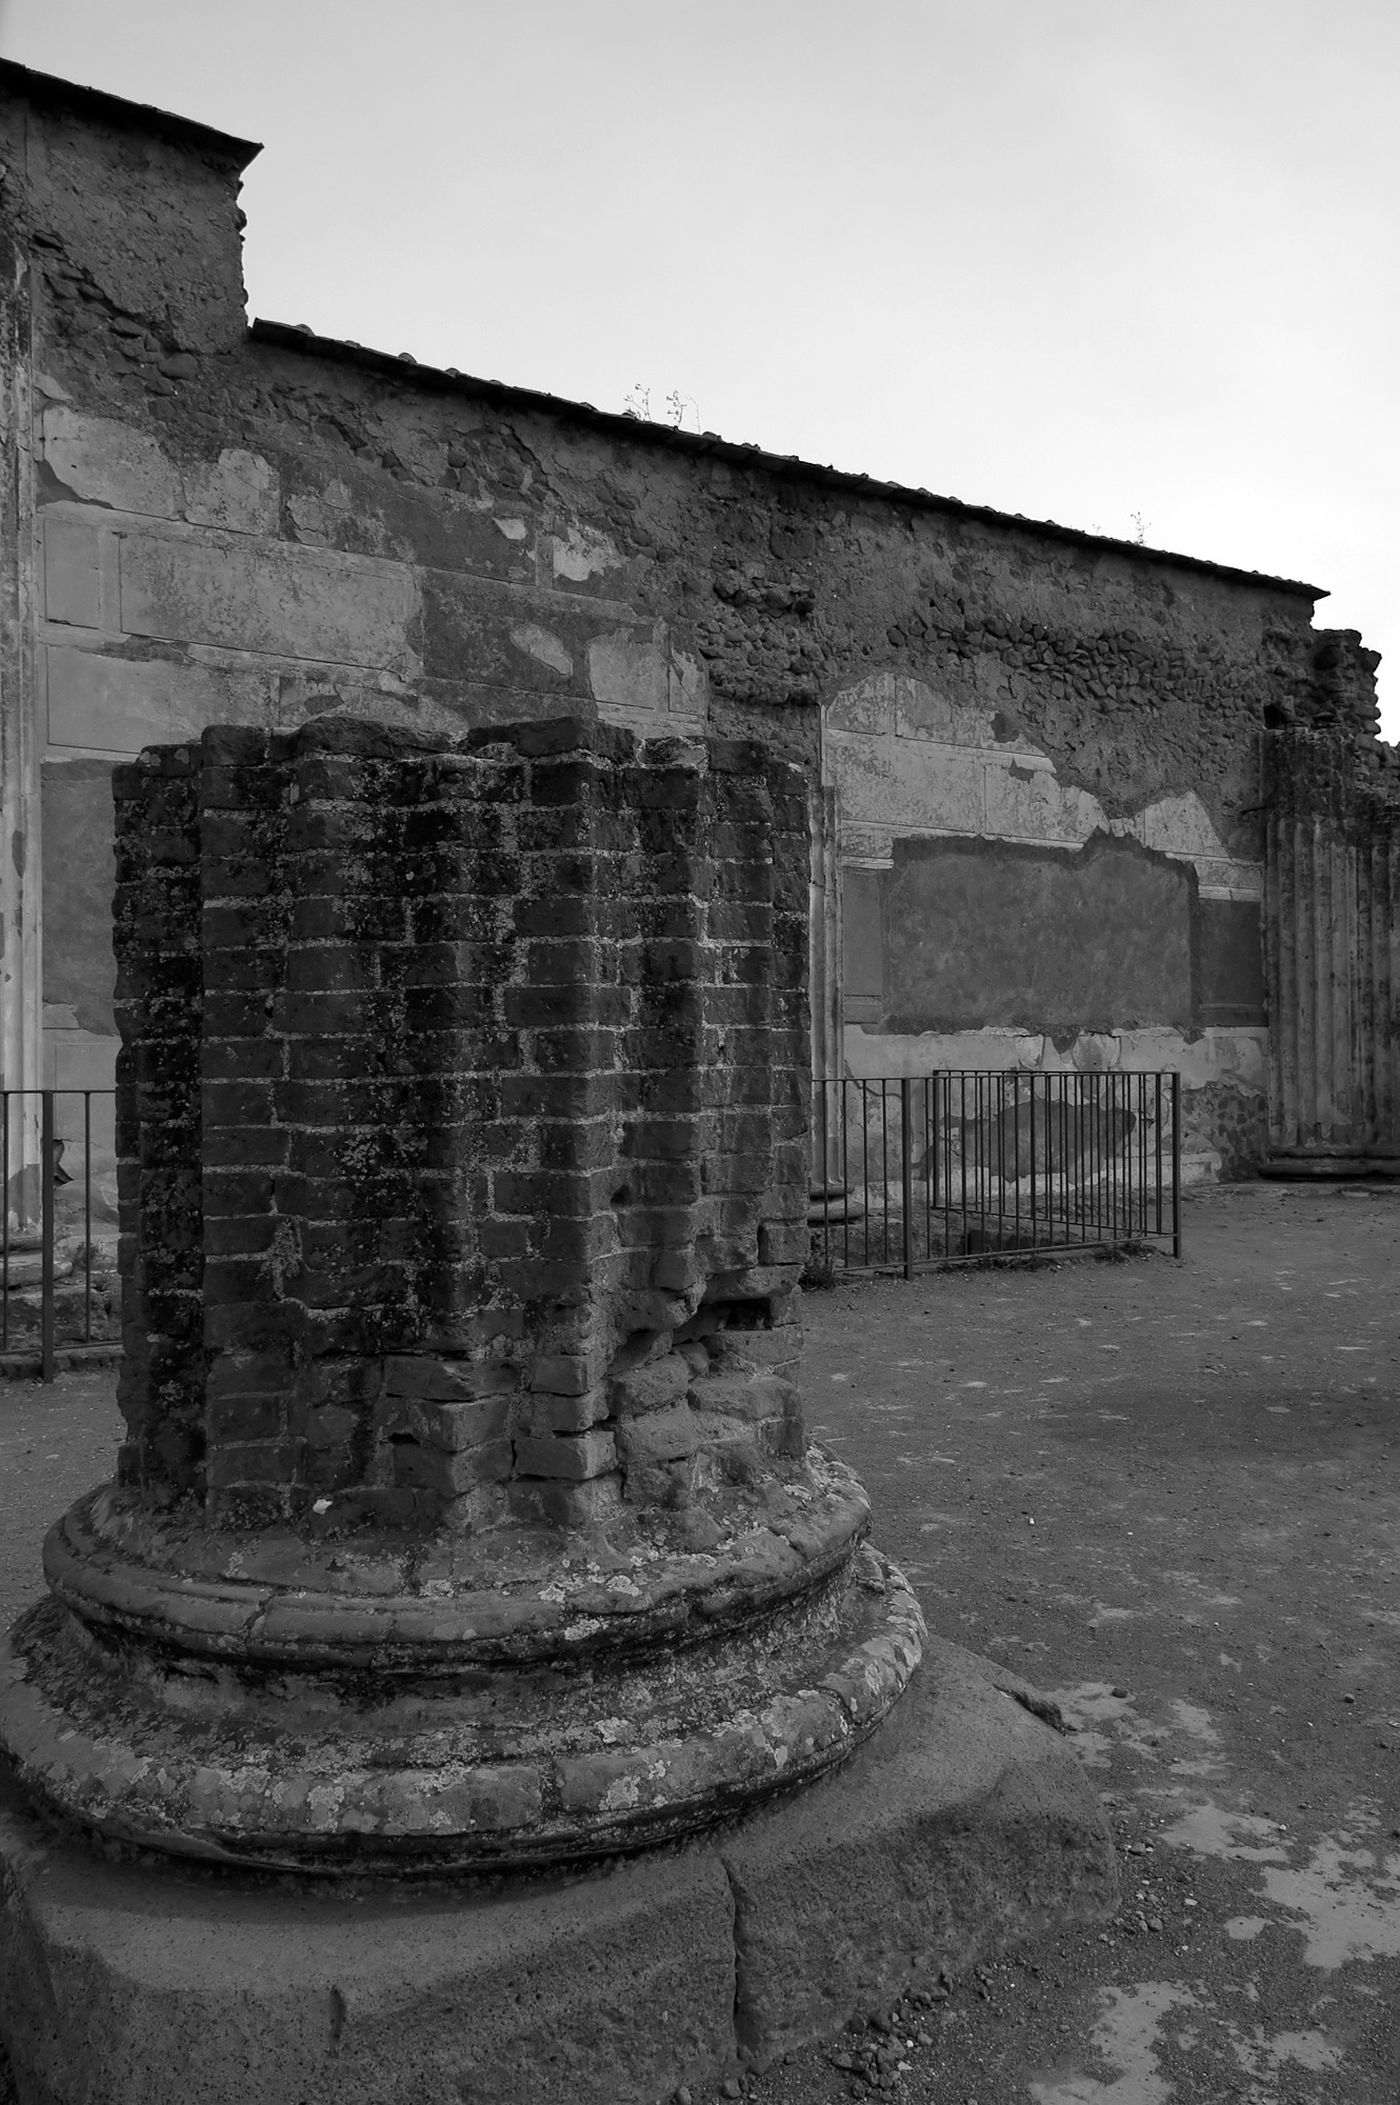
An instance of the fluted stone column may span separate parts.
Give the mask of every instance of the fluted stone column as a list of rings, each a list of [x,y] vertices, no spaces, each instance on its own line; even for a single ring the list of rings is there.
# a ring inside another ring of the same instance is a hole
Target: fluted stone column
[[[1270,1166],[1276,1173],[1332,1175],[1360,1171],[1400,1171],[1400,790],[1343,734],[1298,729],[1266,736],[1266,885],[1265,936],[1270,1035]]]
[[[895,1703],[919,1660],[923,1624],[907,1584],[865,1541],[868,1505],[851,1473],[806,1440],[796,1377],[808,1178],[808,828],[802,776],[753,745],[636,743],[629,734],[574,721],[478,731],[455,743],[339,720],[285,735],[218,729],[118,770],[120,1121],[127,1431],[115,1482],[80,1501],[48,1537],[48,1598],[15,1628],[0,1701],[0,1735],[31,1791],[105,1835],[208,1858],[301,1869],[490,1868],[598,1855],[688,1831],[839,1763]]]

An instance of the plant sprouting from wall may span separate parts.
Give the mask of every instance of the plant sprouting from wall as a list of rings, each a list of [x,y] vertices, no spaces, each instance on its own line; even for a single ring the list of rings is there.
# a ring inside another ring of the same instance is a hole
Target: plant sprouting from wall
[[[701,428],[698,407],[695,399],[674,389],[667,394],[665,411],[654,413],[651,406],[651,392],[649,386],[639,381],[624,398],[623,414],[636,420],[664,423],[674,429],[684,429],[687,415],[694,416],[693,428],[698,432]]]

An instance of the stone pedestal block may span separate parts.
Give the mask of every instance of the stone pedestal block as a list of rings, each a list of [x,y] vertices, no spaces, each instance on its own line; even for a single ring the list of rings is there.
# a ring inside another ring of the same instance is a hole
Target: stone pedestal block
[[[493,2105],[660,2105],[683,2083],[700,2093],[737,2069],[758,2068],[904,1992],[1066,1922],[1108,1915],[1117,1899],[1111,1842],[1093,1790],[1066,1742],[999,1685],[999,1669],[935,1640],[912,1687],[884,1729],[827,1778],[706,1836],[576,1875],[411,1884],[262,1878],[157,1860],[99,1863],[77,1842],[57,1838],[14,1796],[0,1803],[0,2028],[13,2060],[21,2105]]]

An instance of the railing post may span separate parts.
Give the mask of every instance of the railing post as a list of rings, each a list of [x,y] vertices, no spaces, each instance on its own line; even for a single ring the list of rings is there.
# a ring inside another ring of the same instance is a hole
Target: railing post
[[[41,1093],[40,1202],[42,1246],[41,1262],[41,1380],[51,1384],[55,1378],[55,1228],[54,1185],[55,1091],[46,1088]]]
[[[906,1077],[901,1079],[901,1159],[903,1227],[903,1272],[905,1280],[912,1280],[914,1272],[913,1201],[913,1081]]]
[[[92,1261],[92,1239],[91,1198],[92,1176],[91,1090],[84,1090],[84,1117],[83,1172],[84,1178],[84,1344],[91,1343]]]
[[[9,1230],[10,1208],[10,1150],[9,1143],[11,1104],[11,1091],[0,1091],[0,1113],[3,1117],[3,1128],[0,1132],[0,1184],[3,1188],[4,1217],[3,1228],[0,1232],[0,1258],[3,1262],[4,1296],[0,1306],[0,1349],[8,1349],[9,1337],[10,1238]]]
[[[1180,1072],[1176,1071],[1171,1074],[1172,1141],[1172,1256],[1179,1259],[1181,1255],[1181,1147]]]

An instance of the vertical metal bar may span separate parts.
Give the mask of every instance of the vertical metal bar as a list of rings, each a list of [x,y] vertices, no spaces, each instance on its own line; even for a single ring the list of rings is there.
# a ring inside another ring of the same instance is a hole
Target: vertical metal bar
[[[903,1273],[906,1281],[912,1280],[914,1272],[913,1207],[913,1081],[904,1077],[900,1082],[903,1138],[901,1155],[903,1214]]]
[[[1021,1191],[1022,1173],[1020,1115],[1021,1103],[1019,1081],[1014,1081],[1012,1092],[1012,1129],[1013,1169],[1015,1196],[1014,1201],[1014,1225],[1015,1247],[1020,1247],[1021,1229]]]
[[[3,1104],[3,1133],[0,1137],[0,1183],[3,1187],[4,1216],[2,1236],[4,1283],[3,1301],[0,1305],[0,1349],[8,1348],[9,1279],[10,1275],[9,1222],[9,1195],[10,1191],[9,1150],[11,1091],[5,1089],[0,1095],[0,1100]]]
[[[84,1247],[84,1343],[91,1343],[92,1249],[91,1234],[91,1169],[92,1155],[91,1132],[91,1091],[84,1089],[83,1097]]]
[[[926,1157],[926,1196],[930,1219],[936,1208],[940,1186],[938,1148],[938,1103],[939,1087],[938,1076],[935,1070],[925,1078],[925,1123],[927,1144]]]
[[[1095,1123],[1093,1119],[1093,1091],[1088,1084],[1088,1076],[1081,1075],[1076,1082],[1076,1095],[1080,1109],[1080,1221],[1080,1242],[1091,1242],[1093,1238],[1093,1222],[1091,1218],[1091,1199],[1087,1197],[1093,1190],[1093,1167],[1095,1163]]]
[[[890,1188],[888,1132],[891,1097],[889,1079],[882,1079],[880,1083],[880,1121],[881,1176],[883,1199],[883,1231],[881,1261],[886,1266],[891,1260]]]
[[[41,1380],[51,1384],[55,1378],[55,1315],[54,1184],[53,1161],[55,1133],[54,1091],[47,1088],[41,1091],[41,1136],[40,1159],[41,1201]]]
[[[1181,1257],[1181,1132],[1180,1105],[1180,1072],[1175,1070],[1171,1076],[1172,1140],[1172,1218],[1173,1258]]]
[[[1032,1249],[1039,1247],[1039,1219],[1037,1169],[1037,1135],[1035,1111],[1035,1078],[1033,1073],[1029,1081],[1027,1136],[1030,1184],[1030,1235]]]
[[[862,1138],[862,1158],[865,1196],[866,1202],[863,1211],[863,1262],[867,1268],[870,1264],[870,1205],[871,1171],[869,1141],[869,1106],[868,1083],[862,1079],[860,1085]]]
[[[1112,1178],[1112,1074],[1104,1073],[1096,1078],[1096,1095],[1098,1104],[1100,1141],[1098,1210],[1100,1239],[1107,1237],[1111,1243],[1113,1231],[1112,1210],[1113,1193]]]
[[[1116,1124],[1114,1145],[1115,1155],[1115,1221],[1122,1215],[1124,1235],[1131,1235],[1130,1204],[1131,1182],[1131,1126],[1127,1111],[1124,1077],[1120,1074],[1115,1078]]]
[[[966,1095],[966,1073],[959,1070],[959,1151],[961,1222],[961,1233],[965,1251],[967,1228],[967,1144]]]
[[[841,1185],[845,1195],[844,1220],[842,1225],[843,1263],[845,1268],[850,1268],[850,1230],[849,1127],[848,1094],[849,1084],[843,1077],[840,1083],[840,1129]]]
[[[1047,1098],[1047,1133],[1050,1152],[1052,1183],[1052,1202],[1055,1206],[1057,1216],[1062,1218],[1065,1230],[1062,1241],[1068,1240],[1068,1179],[1062,1134],[1057,1159],[1055,1155],[1056,1103],[1058,1077],[1052,1073],[1046,1076]],[[1055,1184],[1058,1179],[1058,1192]]]
[[[992,1082],[989,1074],[979,1070],[976,1079],[977,1124],[979,1135],[978,1151],[979,1155],[977,1189],[980,1219],[985,1233],[990,1217],[991,1198],[990,1189],[992,1166],[992,1114],[991,1110]]]
[[[1054,1237],[1053,1224],[1054,1219],[1053,1204],[1054,1192],[1049,1117],[1049,1076],[1037,1077],[1032,1075],[1032,1102],[1034,1106],[1037,1081],[1043,1081],[1045,1085],[1044,1101],[1038,1139],[1039,1156],[1044,1189],[1043,1223],[1046,1243],[1053,1244]]]
[[[921,1130],[924,1143],[922,1158],[923,1169],[924,1257],[931,1260],[933,1252],[931,1195],[932,1171],[932,1128],[930,1120],[931,1100],[931,1078],[926,1075],[920,1078],[920,1092],[922,1104]]]
[[[1155,1223],[1154,1234],[1160,1238],[1163,1231],[1162,1209],[1162,1076],[1160,1071],[1154,1076],[1155,1092]]]
[[[827,1107],[827,1091],[831,1085],[824,1079],[817,1083],[817,1117],[821,1122],[821,1266],[825,1272],[832,1268],[832,1155],[828,1152],[832,1144],[832,1128]]]
[[[1143,1121],[1144,1099],[1144,1076],[1135,1073],[1133,1094],[1136,1141],[1137,1175],[1136,1203],[1133,1223],[1134,1233],[1140,1235],[1145,1232],[1146,1224],[1145,1203],[1146,1140]]]

